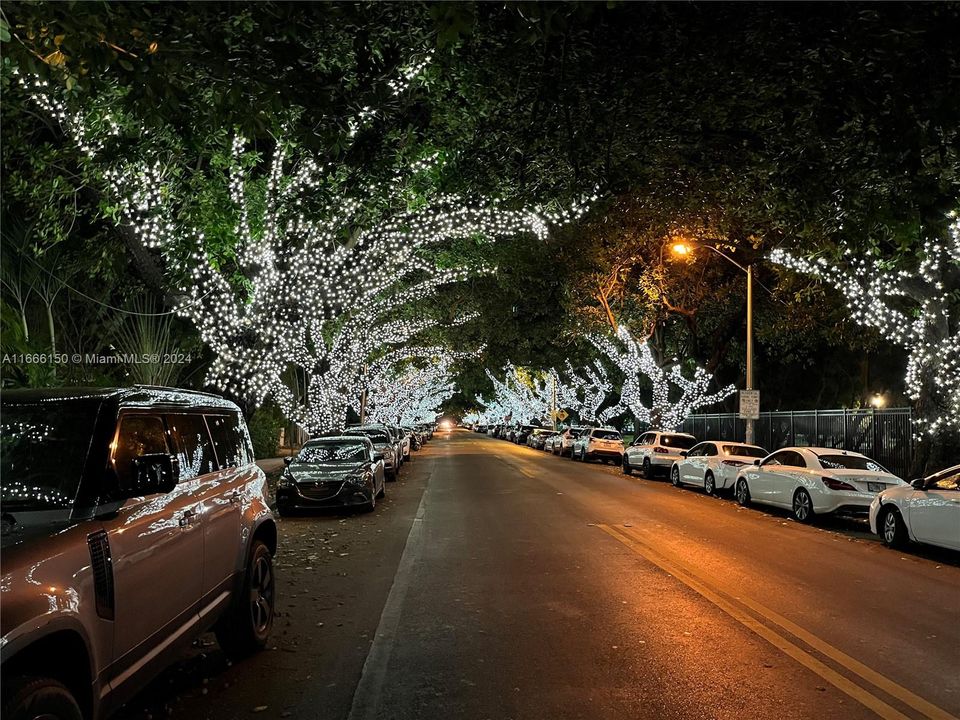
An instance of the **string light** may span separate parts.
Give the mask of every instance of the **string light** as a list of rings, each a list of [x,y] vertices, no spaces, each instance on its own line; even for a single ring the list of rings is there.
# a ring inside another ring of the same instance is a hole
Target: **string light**
[[[925,240],[916,272],[892,269],[882,259],[857,257],[847,248],[842,265],[833,265],[823,258],[814,260],[802,258],[779,248],[769,255],[772,261],[797,272],[812,276],[839,290],[845,298],[852,317],[856,322],[876,329],[889,341],[904,348],[908,354],[904,385],[911,400],[918,401],[926,387],[937,410],[915,420],[919,435],[932,436],[949,427],[960,428],[960,335],[949,333],[959,320],[951,310],[951,293],[957,291],[944,281],[960,269],[960,219],[954,211],[948,215],[949,222],[946,240]]]
[[[636,342],[625,325],[621,325],[616,334],[617,343],[608,336],[596,334],[588,336],[589,341],[625,375],[618,403],[602,411],[599,416],[603,423],[629,410],[639,422],[666,429],[676,429],[690,413],[698,408],[721,402],[737,390],[731,384],[714,393],[708,391],[714,377],[700,366],[694,368],[692,379],[685,377],[676,361],[665,368],[656,363],[648,342]],[[652,388],[652,402],[647,406],[644,386],[648,383]]]

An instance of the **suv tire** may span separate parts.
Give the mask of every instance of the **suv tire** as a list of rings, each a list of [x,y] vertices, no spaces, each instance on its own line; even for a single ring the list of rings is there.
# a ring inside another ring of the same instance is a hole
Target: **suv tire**
[[[32,720],[37,717],[61,720],[82,720],[82,714],[74,697],[63,684],[51,678],[35,677],[20,677],[5,683],[2,716],[6,720]]]
[[[254,539],[240,592],[233,600],[230,607],[217,624],[215,633],[220,646],[229,657],[239,658],[261,650],[265,647],[273,624],[276,594],[273,561],[269,548],[262,540]]]

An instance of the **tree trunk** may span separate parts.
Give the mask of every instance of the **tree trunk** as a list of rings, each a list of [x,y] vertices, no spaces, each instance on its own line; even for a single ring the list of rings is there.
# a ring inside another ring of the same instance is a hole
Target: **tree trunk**
[[[56,339],[54,319],[52,309],[52,301],[46,303],[46,311],[48,323],[48,328],[50,336],[50,346],[52,355],[56,355]],[[53,378],[56,379],[56,362],[51,362],[51,373]]]

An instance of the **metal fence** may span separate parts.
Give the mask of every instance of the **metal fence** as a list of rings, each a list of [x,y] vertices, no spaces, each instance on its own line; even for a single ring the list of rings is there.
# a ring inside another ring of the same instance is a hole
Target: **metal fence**
[[[887,409],[827,410],[763,412],[755,424],[755,443],[771,451],[788,446],[814,446],[846,449],[862,453],[876,460],[899,476],[907,479],[911,463],[913,450],[912,427],[912,412],[910,408],[891,408]],[[690,415],[686,418],[681,429],[701,439],[723,439],[743,441],[745,436],[745,422],[734,413]]]

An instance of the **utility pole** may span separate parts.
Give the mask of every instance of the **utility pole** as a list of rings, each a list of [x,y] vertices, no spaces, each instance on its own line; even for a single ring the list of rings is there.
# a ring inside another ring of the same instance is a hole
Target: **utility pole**
[[[359,414],[360,418],[360,423],[364,424],[366,420],[367,389],[367,366],[364,362],[362,373],[363,371],[363,379],[364,385],[361,393],[360,406],[360,410]]]
[[[746,387],[749,391],[754,389],[753,382],[753,273],[752,264],[746,267],[747,281],[747,330],[746,353]],[[745,432],[745,443],[753,445],[755,437],[755,422],[754,418],[747,418]]]
[[[553,423],[552,426],[555,432],[557,429],[557,398],[556,375],[557,374],[551,373],[552,385],[552,411],[551,415]]]

